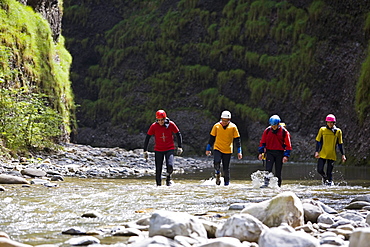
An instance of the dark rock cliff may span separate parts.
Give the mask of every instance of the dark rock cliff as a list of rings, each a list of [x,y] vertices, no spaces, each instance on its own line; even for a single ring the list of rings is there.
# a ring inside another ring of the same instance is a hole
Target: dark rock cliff
[[[62,12],[59,6],[61,4],[60,1],[56,0],[19,0],[22,4],[30,6],[37,12],[41,14],[49,23],[52,31],[53,33],[53,37],[54,41],[57,41],[60,34],[61,34],[62,16]]]
[[[153,116],[157,106],[166,109],[170,118],[177,123],[184,137],[185,152],[202,154],[205,147],[210,129],[224,108],[215,109],[206,105],[199,97],[199,93],[208,87],[218,87],[222,95],[239,103],[262,109],[267,115],[278,114],[286,124],[291,133],[293,146],[292,160],[299,161],[305,160],[312,161],[318,128],[324,125],[325,116],[332,112],[338,119],[337,126],[343,130],[345,145],[350,164],[368,164],[370,152],[368,142],[370,135],[369,129],[370,119],[368,112],[361,121],[355,107],[356,85],[359,80],[362,64],[366,58],[369,39],[364,30],[367,15],[370,10],[370,4],[368,0],[352,1],[319,1],[323,6],[318,13],[312,11],[314,0],[291,0],[289,1],[275,1],[287,4],[309,18],[305,25],[303,34],[314,38],[315,46],[312,53],[305,53],[305,56],[310,56],[309,63],[298,66],[300,75],[291,76],[287,83],[292,85],[285,91],[268,90],[255,102],[245,100],[253,97],[250,89],[233,79],[222,85],[212,81],[205,86],[198,84],[178,86],[170,104],[148,105],[150,92],[154,92],[153,86],[145,82],[150,75],[161,72],[162,68],[150,64],[144,59],[146,51],[141,50],[126,57],[115,66],[113,60],[109,72],[101,72],[124,83],[130,79],[126,72],[130,71],[137,81],[130,88],[130,92],[122,96],[125,100],[122,106],[127,103],[127,95],[134,99],[130,109],[149,109]],[[70,0],[65,2],[66,13],[75,6],[83,7],[89,11],[84,11],[83,22],[76,21],[70,13],[63,18],[63,35],[70,39],[67,45],[74,58],[72,69],[72,79],[77,103],[82,105],[78,114],[79,130],[74,142],[96,146],[120,146],[128,149],[141,147],[150,121],[134,122],[139,116],[132,113],[132,118],[126,117],[117,122],[112,121],[112,116],[99,111],[92,117],[86,113],[88,106],[83,104],[87,99],[92,102],[98,101],[101,96],[99,85],[93,91],[85,80],[92,80],[91,67],[97,65],[103,71],[102,53],[97,52],[97,47],[108,46],[107,52],[114,47],[104,35],[111,31],[115,26],[129,18],[131,13],[136,13],[141,6],[123,1],[118,5],[116,1],[96,3]],[[222,62],[213,60],[209,57],[201,59],[199,51],[189,49],[185,54],[181,54],[183,64],[204,64],[217,71],[230,71],[240,69],[245,71],[245,78],[258,77],[268,80],[283,77],[272,69],[264,69],[260,66],[247,66],[229,50],[222,51]],[[232,110],[233,120],[240,128],[245,155],[256,157],[259,140],[263,130],[268,124],[265,117],[254,119],[250,117],[242,117]],[[291,53],[296,48],[295,41],[287,39],[279,43],[269,35],[257,41],[247,37],[243,40],[236,38],[229,44],[243,46],[247,50],[271,56],[284,55],[282,48]],[[199,19],[195,18],[183,26],[175,39],[183,48],[185,44],[196,44],[207,39],[208,31],[200,23]],[[219,24],[226,14],[226,5],[234,3],[226,1],[190,1],[196,3],[193,7],[213,14],[214,21]],[[159,19],[171,10],[182,11],[178,7],[179,1],[162,1],[156,12]],[[138,46],[145,41],[145,37],[139,35],[124,46],[133,45]],[[272,9],[269,21],[271,26],[277,26],[278,13]],[[304,100],[297,92],[306,87],[310,93]],[[158,37],[161,31],[153,20],[154,35]],[[242,1],[251,6],[257,1]],[[136,27],[130,25],[127,32]],[[146,115],[146,110],[142,110],[142,115]]]

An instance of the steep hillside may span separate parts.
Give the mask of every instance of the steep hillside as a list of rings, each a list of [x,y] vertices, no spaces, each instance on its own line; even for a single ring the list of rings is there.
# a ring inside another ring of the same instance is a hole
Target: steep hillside
[[[293,160],[311,160],[314,150],[314,138],[326,115],[331,112],[337,116],[338,126],[343,129],[347,153],[352,164],[369,164],[369,105],[370,83],[368,71],[370,61],[368,55],[370,19],[369,15],[370,5],[366,0],[354,1],[302,0],[281,1],[261,0],[195,0],[121,1],[66,0],[64,5],[63,34],[66,38],[66,44],[74,59],[71,76],[77,103],[81,105],[77,114],[79,121],[79,132],[73,141],[98,146],[120,146],[128,149],[142,147],[146,130],[154,118],[154,112],[162,107],[178,125],[184,137],[186,153],[203,153],[211,126],[217,121],[222,110],[227,109],[233,113],[233,120],[239,127],[245,154],[255,156],[259,139],[270,115],[278,113],[291,131],[293,144]]]
[[[71,56],[64,46],[64,38],[60,35],[62,2],[58,1],[37,0],[29,1],[4,0],[0,2],[0,115],[1,122],[0,129],[0,145],[15,153],[36,147],[40,148],[49,147],[59,141],[68,141],[70,133],[75,123],[74,102],[69,73],[71,61]],[[3,155],[2,149],[0,154]]]

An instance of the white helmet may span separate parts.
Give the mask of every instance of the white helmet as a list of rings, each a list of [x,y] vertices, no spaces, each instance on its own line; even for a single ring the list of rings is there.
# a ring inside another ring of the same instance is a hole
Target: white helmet
[[[221,114],[221,118],[230,119],[231,119],[231,113],[228,111],[223,111]]]

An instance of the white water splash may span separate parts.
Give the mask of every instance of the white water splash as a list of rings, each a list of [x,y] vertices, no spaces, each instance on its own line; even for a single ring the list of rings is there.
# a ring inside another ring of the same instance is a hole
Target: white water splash
[[[213,178],[211,178],[207,180],[203,181],[201,185],[208,185],[206,186],[212,185],[216,185],[216,179],[212,177]],[[222,177],[220,178],[221,182],[221,185],[225,184],[224,183],[224,178]]]
[[[257,171],[251,174],[251,176],[252,184],[253,188],[260,188],[264,183],[265,177],[269,178],[270,179],[268,188],[269,187],[272,188],[277,188],[278,186],[278,181],[277,177],[275,177],[273,173],[267,171],[263,171],[257,170]]]

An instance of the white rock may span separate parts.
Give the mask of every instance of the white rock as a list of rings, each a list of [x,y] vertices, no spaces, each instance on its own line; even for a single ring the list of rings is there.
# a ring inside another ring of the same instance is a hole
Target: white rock
[[[208,242],[208,243],[200,245],[197,246],[199,247],[242,247],[244,246],[238,239],[230,237],[219,237],[221,238],[211,239]]]
[[[276,228],[273,228],[263,231],[258,241],[259,247],[319,247],[320,244],[319,240],[306,233],[302,231],[292,232],[294,233],[289,233],[283,230]]]
[[[304,224],[304,216],[303,207],[301,202],[297,196],[292,192],[284,192],[271,199],[258,203],[252,204],[243,209],[241,213],[247,213],[252,215],[258,219],[263,223],[269,227],[276,227],[282,224],[282,223],[286,223],[294,228],[300,226]]]
[[[161,235],[166,237],[173,238],[178,235],[192,237],[200,237],[207,238],[207,233],[201,221],[197,218],[187,213],[181,212],[174,212],[158,210],[153,213],[150,219],[149,234],[150,237],[157,235]]]
[[[369,246],[370,240],[370,228],[357,228],[351,235],[349,241],[350,241],[349,246],[350,247],[362,247]]]
[[[262,222],[253,216],[249,214],[242,214],[238,215],[234,215],[229,218],[224,224],[221,228],[217,229],[216,233],[216,237],[233,237],[238,239],[241,241],[257,242],[259,237],[263,230],[268,229]]]

